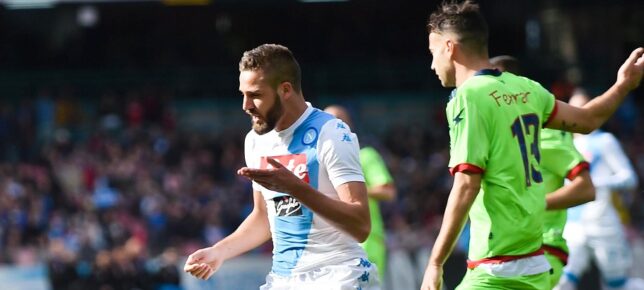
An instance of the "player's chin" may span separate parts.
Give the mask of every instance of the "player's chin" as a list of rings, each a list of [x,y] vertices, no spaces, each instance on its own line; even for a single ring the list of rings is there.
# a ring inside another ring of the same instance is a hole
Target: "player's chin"
[[[446,80],[441,78],[440,81],[441,81],[441,85],[446,88],[455,87],[455,82]]]
[[[272,130],[273,129],[269,127],[267,123],[263,122],[253,122],[252,129],[258,134],[262,135]]]
[[[446,82],[444,78],[441,75],[437,74],[437,78],[438,78],[442,86],[444,87],[446,86]]]

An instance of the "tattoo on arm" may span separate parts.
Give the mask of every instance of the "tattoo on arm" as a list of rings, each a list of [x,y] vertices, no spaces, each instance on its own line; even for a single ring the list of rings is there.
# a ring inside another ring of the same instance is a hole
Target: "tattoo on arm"
[[[560,130],[566,131],[570,131],[578,126],[577,125],[577,124],[573,122],[572,124],[568,124],[564,121],[562,121],[562,123],[560,127]]]

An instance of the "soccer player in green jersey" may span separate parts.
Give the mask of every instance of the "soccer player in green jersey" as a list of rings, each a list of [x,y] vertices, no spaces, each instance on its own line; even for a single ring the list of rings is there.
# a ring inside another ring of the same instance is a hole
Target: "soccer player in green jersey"
[[[371,231],[366,241],[361,244],[365,250],[370,261],[376,264],[382,285],[384,280],[387,263],[387,255],[384,223],[380,212],[379,201],[390,201],[396,198],[397,192],[393,179],[386,166],[384,161],[376,149],[369,146],[365,146],[360,149],[360,161],[365,179],[365,184],[367,188],[368,200],[371,223]],[[332,105],[327,107],[324,111],[347,123],[355,132],[351,119],[347,111],[344,107],[337,105]]]
[[[554,288],[558,283],[568,259],[569,250],[563,237],[563,233],[567,216],[567,208],[594,200],[595,192],[590,176],[588,163],[576,149],[572,139],[572,134],[568,132],[545,128],[540,135],[542,176],[546,194],[547,209],[543,222],[543,248],[545,252],[545,256],[552,268],[550,276],[550,289]],[[490,63],[497,69],[504,72],[509,72],[518,75],[520,65],[516,58],[504,55],[491,58]],[[567,177],[571,181],[564,187],[564,182]]]
[[[554,288],[558,283],[568,259],[569,250],[563,237],[563,232],[567,217],[567,208],[594,200],[595,193],[589,172],[589,165],[575,148],[571,133],[552,129],[544,129],[541,134],[540,140],[542,158],[541,163],[543,182],[546,194],[546,210],[543,221],[543,248],[546,257],[552,268],[549,289]],[[571,181],[564,187],[564,182],[566,178]]]
[[[543,254],[542,246],[543,215],[546,207],[539,140],[540,128],[545,127],[587,133],[603,124],[623,100],[627,93],[639,85],[644,69],[644,48],[635,49],[618,71],[616,83],[603,94],[581,108],[576,108],[555,100],[554,96],[537,83],[529,79],[491,69],[487,50],[488,32],[487,25],[476,4],[469,0],[462,3],[444,3],[430,16],[428,24],[429,49],[433,57],[431,66],[445,87],[457,87],[452,93],[446,111],[450,130],[450,171],[454,176],[454,184],[449,196],[441,228],[430,256],[421,289],[441,290],[443,267],[469,214],[471,225],[468,270],[458,289],[548,289],[550,265]]]

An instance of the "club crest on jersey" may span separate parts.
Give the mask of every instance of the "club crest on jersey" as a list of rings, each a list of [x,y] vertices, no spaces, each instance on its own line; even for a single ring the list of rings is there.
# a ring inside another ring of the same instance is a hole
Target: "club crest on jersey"
[[[285,167],[290,171],[294,173],[297,177],[306,182],[309,183],[309,179],[306,154],[289,154],[291,155],[270,156],[277,161]],[[274,167],[268,163],[266,156],[260,158],[260,169],[269,169]]]
[[[316,129],[314,128],[309,128],[305,133],[302,138],[302,143],[305,145],[309,145],[313,143],[317,138],[317,136],[318,134]]]
[[[302,207],[300,202],[296,199],[290,196],[280,196],[282,197],[277,197],[273,199],[275,206],[276,216],[298,216],[302,215]]]

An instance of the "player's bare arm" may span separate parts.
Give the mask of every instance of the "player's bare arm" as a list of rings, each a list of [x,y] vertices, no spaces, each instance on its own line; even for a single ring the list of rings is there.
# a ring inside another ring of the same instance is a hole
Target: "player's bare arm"
[[[579,133],[589,133],[598,128],[614,113],[629,92],[638,87],[641,81],[644,69],[644,48],[641,47],[634,50],[618,71],[616,83],[604,93],[586,104],[584,107],[580,108],[575,107],[561,101],[557,101],[557,111],[555,115],[552,119],[546,126],[550,128]]]
[[[421,290],[434,289],[441,289],[441,285],[442,267],[452,251],[467,219],[468,213],[480,189],[481,183],[481,174],[472,174],[464,172],[457,172],[455,175],[454,184],[450,193],[440,231],[433,248],[428,264]]]
[[[394,184],[392,183],[385,183],[387,184],[378,185],[368,188],[368,196],[377,200],[382,201],[390,201],[395,199],[397,194],[397,190]]]
[[[594,187],[588,170],[583,170],[566,185],[551,193],[546,196],[546,210],[556,210],[569,208],[588,202],[595,200],[595,187]]]
[[[239,170],[237,174],[247,177],[270,190],[287,193],[297,199],[313,211],[332,223],[338,228],[349,234],[359,242],[363,242],[367,237],[370,231],[370,220],[366,189],[364,182],[348,182],[335,187],[339,197],[339,200],[328,197],[313,188],[307,183],[300,179],[277,161],[271,158],[267,158],[268,162],[274,167],[269,169],[257,169],[245,167]]]
[[[233,233],[213,246],[201,249],[197,251],[189,256],[184,267],[184,271],[199,279],[207,279],[214,274],[225,261],[229,259],[237,256],[257,247],[270,239],[271,235],[266,210],[266,205],[262,195],[259,191],[253,191],[254,206],[253,210],[249,215]]]

